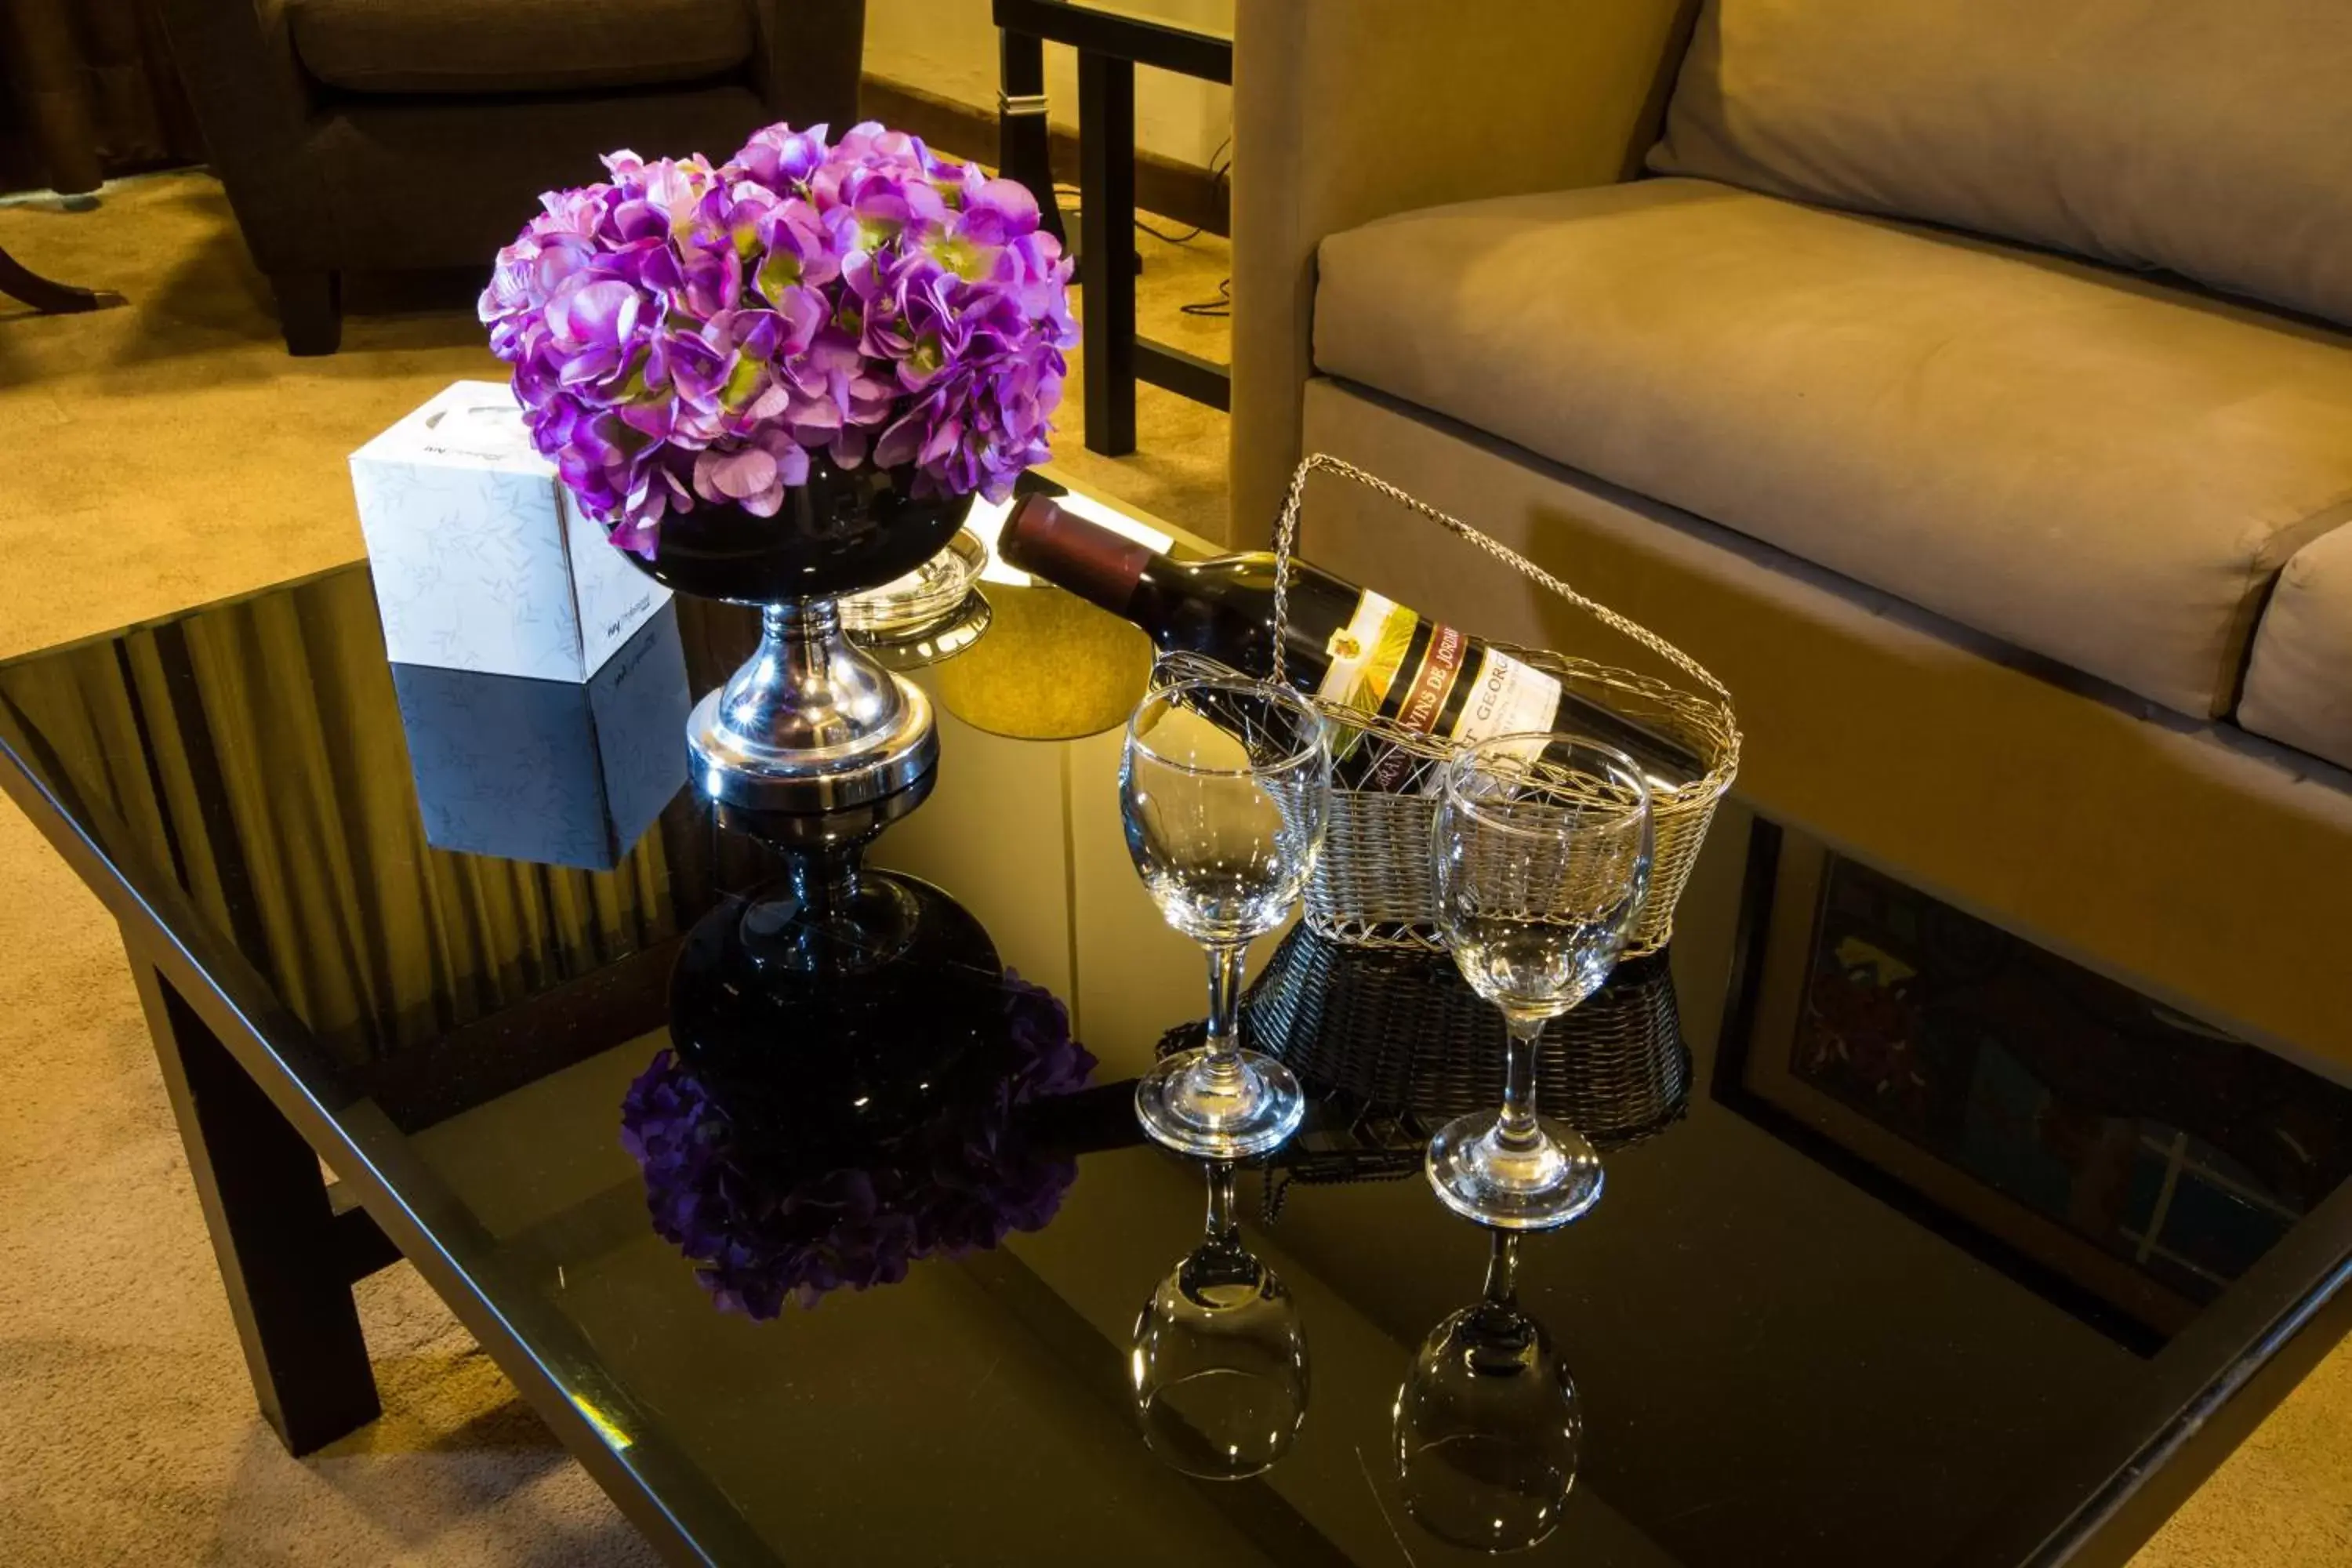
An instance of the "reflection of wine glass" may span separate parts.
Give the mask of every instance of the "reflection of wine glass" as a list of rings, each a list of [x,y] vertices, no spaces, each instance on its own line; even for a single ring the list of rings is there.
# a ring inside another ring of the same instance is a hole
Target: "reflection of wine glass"
[[[1487,1225],[1523,1229],[1561,1226],[1586,1211],[1602,1190],[1600,1157],[1587,1138],[1563,1123],[1538,1119],[1534,1104],[1538,1042],[1546,1021],[1570,1010],[1606,981],[1640,910],[1647,886],[1653,840],[1649,793],[1640,770],[1620,752],[1574,736],[1508,734],[1466,748],[1446,763],[1431,838],[1439,922],[1463,977],[1504,1015],[1509,1032],[1503,1107],[1448,1122],[1431,1142],[1426,1166],[1440,1199],[1458,1212]]]
[[[1303,1422],[1308,1393],[1305,1341],[1294,1299],[1275,1274],[1242,1247],[1234,1212],[1234,1167],[1221,1162],[1210,1166],[1207,1231],[1200,1246],[1157,1286],[1136,1322],[1130,1361],[1132,1390],[1147,1443],[1171,1468],[1208,1479],[1237,1479],[1262,1472],[1289,1450]]]
[[[1541,1325],[1518,1310],[1514,1289],[1519,1236],[1495,1230],[1484,1300],[1439,1323],[1421,1347],[1399,1394],[1393,1414],[1394,1459],[1409,1512],[1424,1530],[1448,1542],[1495,1552],[1529,1547],[1544,1540],[1559,1523],[1578,1468],[1583,1426],[1580,1395]]]
[[[1236,679],[1208,677],[1181,680],[1148,696],[1130,721],[1120,774],[1126,838],[1139,873],[1169,924],[1202,944],[1210,958],[1210,1016],[1206,1044],[1170,1057],[1137,1083],[1136,1109],[1148,1134],[1169,1147],[1203,1158],[1232,1160],[1265,1152],[1289,1137],[1303,1115],[1304,1099],[1291,1072],[1273,1058],[1239,1048],[1237,1005],[1247,943],[1276,927],[1300,897],[1322,842],[1331,763],[1323,720],[1289,689]]]

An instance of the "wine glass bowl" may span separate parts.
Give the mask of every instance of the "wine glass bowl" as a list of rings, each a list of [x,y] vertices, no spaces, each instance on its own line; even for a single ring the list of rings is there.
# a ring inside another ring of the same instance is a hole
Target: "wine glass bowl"
[[[1574,1128],[1538,1116],[1534,1103],[1536,1042],[1545,1022],[1574,1007],[1604,984],[1638,918],[1649,881],[1653,832],[1648,786],[1639,768],[1622,753],[1580,736],[1548,734],[1496,736],[1464,749],[1444,765],[1431,847],[1439,926],[1466,983],[1503,1014],[1509,1031],[1503,1106],[1450,1121],[1431,1142],[1426,1170],[1445,1205],[1482,1224],[1513,1229],[1545,1228],[1571,1222],[1599,1200],[1604,1180],[1598,1152]]]
[[[1423,1530],[1449,1543],[1487,1552],[1517,1551],[1541,1542],[1559,1524],[1580,1461],[1584,1426],[1580,1394],[1541,1324],[1519,1310],[1509,1287],[1517,1237],[1498,1231],[1486,1299],[1444,1320],[1420,1346],[1397,1398],[1392,1417],[1393,1460],[1408,1512]]]
[[[1137,1084],[1137,1112],[1148,1134],[1165,1145],[1199,1157],[1231,1160],[1265,1152],[1287,1138],[1303,1116],[1304,1100],[1294,1076],[1276,1059],[1240,1048],[1237,1007],[1246,943],[1276,928],[1296,905],[1314,868],[1323,837],[1331,764],[1326,725],[1313,707],[1289,689],[1234,677],[1199,676],[1175,680],[1149,694],[1130,720],[1122,757],[1121,800],[1125,837],[1139,877],[1167,922],[1207,950],[1211,1001],[1206,1044],[1169,1057]]]
[[[1126,837],[1139,875],[1169,924],[1202,943],[1249,941],[1276,927],[1302,892],[1319,850],[1323,811],[1319,793],[1328,782],[1328,748],[1319,714],[1286,690],[1236,679],[1194,678],[1154,692],[1139,706],[1130,723],[1124,776]]]
[[[1148,1447],[1172,1468],[1206,1479],[1239,1479],[1263,1472],[1290,1449],[1305,1419],[1308,1363],[1296,1300],[1274,1272],[1243,1247],[1233,1216],[1233,1168],[1226,1164],[1211,1168],[1209,1224],[1202,1244],[1154,1289],[1135,1326],[1129,1366],[1135,1407]]]

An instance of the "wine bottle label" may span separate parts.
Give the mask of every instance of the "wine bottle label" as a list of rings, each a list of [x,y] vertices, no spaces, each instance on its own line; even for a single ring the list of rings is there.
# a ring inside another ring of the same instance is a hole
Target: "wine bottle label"
[[[1325,649],[1330,660],[1316,693],[1322,700],[1370,713],[1380,712],[1410,649],[1419,620],[1414,613],[1370,590],[1361,593],[1349,620],[1331,636]]]
[[[1369,713],[1382,713],[1407,729],[1467,744],[1503,733],[1548,731],[1554,724],[1563,689],[1558,679],[1442,624],[1423,623],[1415,613],[1369,589],[1361,594],[1348,622],[1331,636],[1325,648],[1330,661],[1316,694],[1326,701]],[[1393,750],[1377,763],[1365,781],[1371,788],[1401,788],[1415,763],[1411,755]],[[1356,735],[1341,736],[1341,748],[1352,752]]]
[[[1424,733],[1433,732],[1462,668],[1468,647],[1467,638],[1454,627],[1434,625],[1411,687],[1398,709],[1397,721],[1410,730]]]
[[[1555,727],[1563,685],[1555,678],[1491,647],[1483,649],[1480,668],[1451,732],[1452,739],[1467,744],[1496,735],[1549,731]],[[1527,760],[1532,761],[1543,749],[1538,742],[1527,747]]]
[[[1455,628],[1432,623],[1415,673],[1392,717],[1400,725],[1421,733],[1436,733],[1470,647],[1468,639]],[[1369,782],[1376,789],[1393,790],[1402,788],[1417,760],[1405,751],[1391,749],[1372,771]]]

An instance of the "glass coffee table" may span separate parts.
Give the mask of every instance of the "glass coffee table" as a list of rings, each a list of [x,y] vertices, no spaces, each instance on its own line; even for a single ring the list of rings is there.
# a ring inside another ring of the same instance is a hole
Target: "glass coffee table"
[[[1303,1363],[1232,1372],[1234,1398],[1165,1399],[1136,1342],[1139,1309],[1202,1238],[1203,1173],[1138,1139],[1129,1086],[1202,1011],[1200,956],[1161,924],[1129,868],[1117,821],[1117,722],[1142,680],[1140,637],[1052,588],[994,584],[986,635],[920,675],[945,715],[936,788],[898,821],[719,823],[684,784],[676,703],[733,668],[752,633],[745,616],[682,600],[647,628],[608,684],[526,691],[387,667],[366,569],[361,564],[0,665],[0,780],[120,919],[264,1414],[297,1452],[366,1423],[378,1405],[351,1282],[405,1257],[599,1482],[669,1558],[688,1563],[1440,1563],[1482,1555],[1433,1534],[1433,1504],[1399,1481],[1392,1411],[1415,1346],[1481,1291],[1489,1240],[1438,1205],[1418,1168],[1428,1130],[1500,1089],[1499,1037],[1441,956],[1343,950],[1297,931],[1256,955],[1248,1026],[1317,1096],[1306,1130],[1237,1183],[1240,1245],[1279,1282]],[[2001,933],[1732,800],[1718,818],[1666,954],[1632,964],[1549,1042],[1542,1097],[1602,1143],[1609,1190],[1590,1216],[1522,1247],[1517,1305],[1546,1329],[1576,1383],[1576,1481],[1529,1560],[1642,1565],[2119,1563],[2345,1330],[2352,1094]],[[1456,1471],[1454,1502],[1518,1504],[1501,1460]]]

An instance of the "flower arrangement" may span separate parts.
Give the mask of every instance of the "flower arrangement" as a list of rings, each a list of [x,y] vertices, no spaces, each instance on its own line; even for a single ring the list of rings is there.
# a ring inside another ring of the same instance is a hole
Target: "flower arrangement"
[[[1071,1037],[1066,1008],[1051,993],[1006,972],[1003,1063],[990,1094],[948,1106],[920,1125],[880,1142],[853,1166],[804,1171],[786,1185],[776,1177],[772,1162],[695,1071],[666,1047],[631,1087],[623,1104],[621,1142],[640,1165],[654,1228],[697,1264],[696,1278],[721,1310],[768,1321],[794,1300],[806,1309],[842,1286],[858,1289],[903,1280],[912,1261],[992,1247],[1011,1230],[1040,1230],[1052,1217],[1076,1174],[1076,1161],[1034,1148],[1015,1121],[1015,1107],[1082,1089],[1097,1060]]]
[[[725,163],[608,154],[609,181],[543,195],[543,209],[504,250],[478,307],[495,353],[507,362],[535,445],[616,545],[652,558],[664,516],[711,503],[772,516],[818,451],[837,467],[914,468],[917,496],[1007,495],[1020,471],[1044,458],[1076,330],[1066,300],[1070,268],[1026,187],[931,153],[919,139],[867,122],[829,142],[826,127],[763,129]]]

